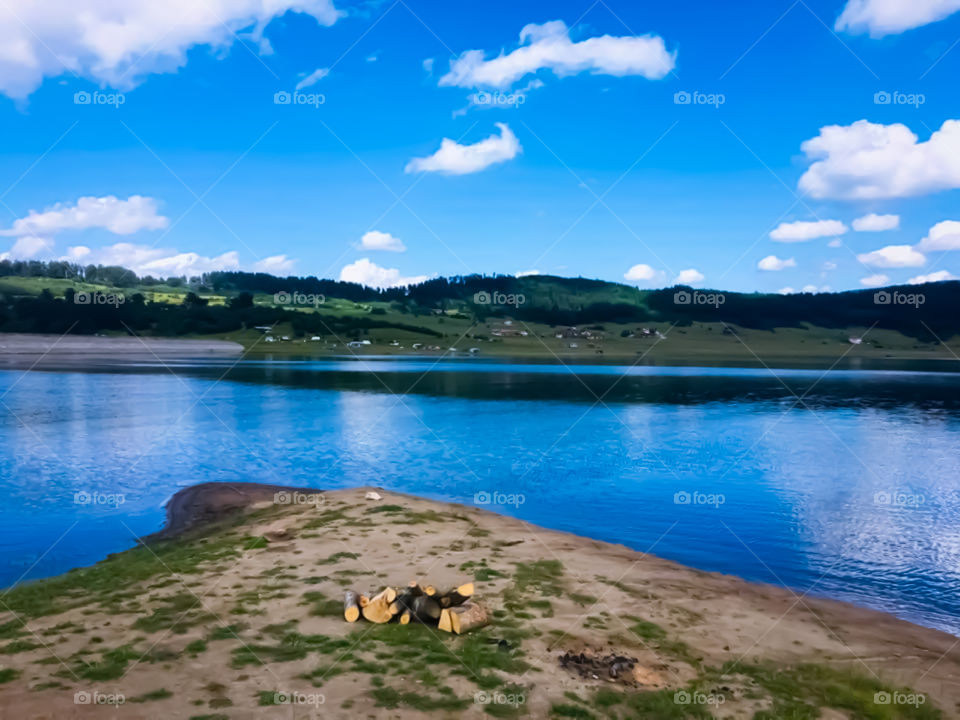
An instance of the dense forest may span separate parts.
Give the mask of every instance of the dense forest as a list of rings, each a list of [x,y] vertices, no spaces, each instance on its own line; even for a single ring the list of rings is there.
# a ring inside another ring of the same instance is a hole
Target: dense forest
[[[681,326],[696,322],[722,322],[747,328],[770,329],[808,324],[828,328],[871,327],[890,329],[924,340],[945,339],[960,332],[960,281],[836,293],[778,295],[707,291],[684,287],[647,291],[620,284],[582,278],[491,276],[470,275],[431,279],[411,287],[380,290],[353,283],[307,277],[277,277],[264,273],[214,272],[200,276],[162,279],[138,276],[126,268],[52,262],[0,261],[0,277],[46,278],[101,285],[123,291],[124,302],[116,304],[79,304],[71,287],[56,298],[48,289],[38,294],[0,294],[0,332],[93,333],[104,331],[123,331],[161,335],[210,334],[289,322],[296,334],[341,334],[354,337],[375,328],[403,329],[438,337],[438,332],[423,327],[417,318],[438,311],[454,311],[480,321],[493,317],[508,317],[556,326],[614,323],[671,322]],[[279,292],[307,294],[361,303],[386,303],[359,317],[337,315],[321,305],[317,312],[292,311],[280,306],[254,304],[254,295],[272,295]],[[146,301],[144,294],[155,288],[183,293],[183,304]],[[522,302],[501,305],[476,301],[480,295],[522,298]],[[225,305],[211,305],[202,295],[208,293],[228,297]]]

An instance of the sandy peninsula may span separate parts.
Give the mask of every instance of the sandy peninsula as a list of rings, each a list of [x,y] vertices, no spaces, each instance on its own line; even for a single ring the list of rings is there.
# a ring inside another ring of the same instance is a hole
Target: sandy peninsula
[[[204,484],[182,491],[168,504],[169,527],[140,546],[85,569],[14,588],[0,598],[0,718],[196,718],[226,720],[257,718],[756,718],[958,718],[960,650],[955,637],[857,607],[696,570],[619,546],[548,530],[483,510],[366,488],[326,492],[248,484]],[[373,593],[385,586],[406,586],[412,579],[446,589],[471,580],[493,619],[489,626],[458,637],[424,625],[346,623],[343,617],[344,590]],[[610,673],[611,657],[629,660]]]

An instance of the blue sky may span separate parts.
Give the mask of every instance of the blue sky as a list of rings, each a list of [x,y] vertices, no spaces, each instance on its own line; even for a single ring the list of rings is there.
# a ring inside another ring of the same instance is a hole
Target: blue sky
[[[259,0],[172,0],[161,7],[134,0],[118,11],[108,0],[54,0],[42,15],[26,0],[11,1],[0,19],[0,78],[0,250],[8,256],[120,262],[157,275],[217,268],[255,268],[389,284],[432,275],[534,271],[662,286],[681,278],[701,286],[736,290],[849,289],[960,273],[960,124],[959,69],[960,1],[840,0],[642,3],[602,1],[544,3],[311,0],[297,4]]]

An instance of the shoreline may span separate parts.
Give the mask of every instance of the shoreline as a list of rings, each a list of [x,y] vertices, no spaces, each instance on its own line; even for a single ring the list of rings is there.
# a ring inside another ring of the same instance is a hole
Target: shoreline
[[[797,702],[824,708],[823,718],[842,719],[822,685],[868,693],[856,701],[869,708],[877,693],[913,688],[950,718],[960,705],[960,652],[957,638],[880,612],[717,573],[701,571],[619,545],[543,528],[483,509],[366,487],[329,491],[254,483],[201,483],[180,490],[167,501],[167,525],[135,547],[92,566],[10,590],[0,611],[0,637],[12,638],[0,658],[0,704],[18,717],[40,710],[92,718],[99,709],[73,706],[74,692],[118,692],[149,705],[124,707],[124,718],[204,715],[190,705],[230,706],[230,719],[289,717],[267,700],[280,691],[322,692],[331,718],[389,713],[390,718],[488,717],[475,699],[480,674],[503,690],[523,688],[524,712],[504,717],[595,717],[597,697],[613,704],[607,717],[688,717],[639,713],[652,701],[672,703],[681,692],[726,693],[722,716],[748,719],[762,709],[778,717]],[[414,579],[448,588],[471,578],[477,583],[477,598],[495,612],[492,625],[475,636],[438,637],[422,626],[351,625],[342,621],[344,587],[367,592],[386,584],[401,586]],[[592,676],[575,676],[557,666],[559,655],[580,652],[633,656],[642,670],[624,685]],[[411,658],[437,643],[427,676],[409,664],[384,661],[405,648],[409,636]],[[492,666],[463,672],[468,645]],[[56,641],[57,662],[43,672],[51,650],[33,639]],[[576,697],[592,714],[564,714]],[[277,645],[279,631],[300,637],[295,646]],[[773,678],[791,677],[803,689],[786,690]],[[448,695],[435,693],[437,675],[449,674],[439,686],[451,688]],[[310,502],[295,499],[297,491],[311,494]],[[889,716],[933,718],[937,714]],[[314,656],[312,646],[330,648]]]

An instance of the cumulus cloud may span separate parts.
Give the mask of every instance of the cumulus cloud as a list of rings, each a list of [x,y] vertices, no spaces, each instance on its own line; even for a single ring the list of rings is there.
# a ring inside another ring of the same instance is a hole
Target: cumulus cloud
[[[477,87],[508,87],[525,76],[543,69],[550,69],[558,76],[562,77],[585,72],[622,77],[634,75],[652,79],[661,79],[675,68],[676,53],[667,52],[663,38],[655,35],[617,37],[606,35],[573,42],[564,21],[557,20],[541,24],[528,24],[520,32],[520,47],[487,60],[483,50],[468,50],[451,62],[449,72],[440,79],[440,86]]]
[[[889,284],[890,280],[889,276],[882,274],[875,274],[860,279],[860,284],[866,287],[880,287]]]
[[[692,285],[700,282],[704,280],[705,276],[697,270],[690,268],[692,269],[687,269],[680,272],[675,280],[675,283],[688,285]]]
[[[862,0],[849,0],[836,23],[836,30],[855,34],[869,33],[871,37],[878,38],[892,34],[896,34],[944,19],[960,9],[960,0]]]
[[[361,247],[368,250],[396,252],[403,252],[407,249],[403,242],[398,238],[388,233],[377,231],[369,231],[362,236],[361,241]]]
[[[31,259],[43,254],[49,254],[53,249],[53,244],[50,239],[31,235],[27,235],[18,238],[9,251],[0,254],[0,260],[22,260]]]
[[[787,268],[796,267],[796,262],[794,258],[784,259],[780,259],[774,255],[770,255],[760,260],[757,265],[758,269],[765,271],[780,271]]]
[[[819,136],[803,142],[801,149],[812,163],[800,179],[799,188],[811,197],[853,200],[911,197],[960,188],[960,120],[948,120],[924,142],[903,124],[882,125],[861,120],[847,126],[829,126],[821,128]]]
[[[515,277],[519,278],[533,276],[537,276],[543,274],[538,270],[532,270],[520,271],[515,273]]]
[[[320,25],[332,26],[343,13],[335,8],[331,0],[180,0],[46,0],[41,3],[30,0],[5,0],[0,7],[0,92],[14,98],[24,98],[39,87],[45,77],[56,77],[71,73],[120,89],[134,88],[148,74],[175,71],[186,64],[188,50],[199,45],[220,51],[232,45],[241,31],[260,44],[262,51],[269,52],[269,44],[263,36],[266,25],[290,11],[312,16]]]
[[[304,77],[296,84],[295,89],[296,91],[312,86],[328,75],[330,71],[328,68],[319,68]]]
[[[152,275],[157,277],[192,276],[219,270],[238,270],[240,266],[237,251],[227,252],[215,257],[206,257],[193,252],[183,252],[130,243],[117,243],[110,246],[94,249],[84,246],[70,247],[64,260],[86,264],[121,266],[132,270],[139,275]]]
[[[891,245],[872,252],[857,255],[857,259],[862,263],[871,267],[892,268],[919,267],[926,263],[926,257],[909,245]]]
[[[657,279],[660,274],[647,264],[638,264],[631,267],[624,275],[625,279],[632,282],[649,282]]]
[[[59,203],[41,212],[31,210],[28,215],[15,221],[10,229],[0,230],[0,236],[17,236],[32,235],[51,236],[63,231],[99,228],[121,235],[127,235],[146,229],[160,229],[168,226],[168,219],[158,214],[156,201],[152,198],[135,195],[123,201],[114,196],[98,197],[82,197],[74,204]]]
[[[341,270],[339,280],[346,282],[352,282],[371,287],[386,288],[405,286],[422,283],[430,277],[425,275],[407,277],[401,276],[400,270],[385,268],[377,265],[366,258],[364,258],[346,266]]]
[[[908,284],[912,285],[939,282],[959,279],[947,270],[944,270],[924,275],[920,275],[913,277],[908,280]]]
[[[782,223],[770,233],[771,240],[788,243],[801,242],[823,237],[834,237],[848,233],[848,228],[844,223],[834,220],[786,222]]]
[[[500,130],[500,135],[493,135],[477,143],[470,145],[462,145],[449,138],[442,139],[440,149],[430,156],[423,158],[413,158],[404,169],[406,173],[425,172],[438,172],[450,175],[463,175],[481,171],[495,164],[505,162],[512,159],[522,151],[519,141],[507,125],[503,123],[496,123],[496,127]]]
[[[252,267],[254,271],[267,273],[280,276],[291,273],[297,261],[295,259],[289,258],[284,254],[280,255],[270,256],[254,263]]]
[[[925,252],[932,251],[941,251],[960,250],[960,222],[954,221],[944,221],[933,226],[926,237],[922,239],[918,246],[918,249]]]
[[[899,215],[890,214],[882,215],[872,213],[865,216],[855,219],[852,224],[855,231],[860,232],[880,232],[898,229],[900,225],[900,219]]]

